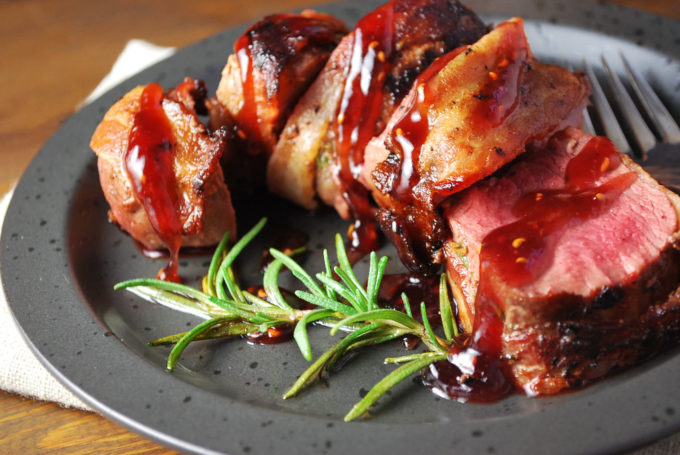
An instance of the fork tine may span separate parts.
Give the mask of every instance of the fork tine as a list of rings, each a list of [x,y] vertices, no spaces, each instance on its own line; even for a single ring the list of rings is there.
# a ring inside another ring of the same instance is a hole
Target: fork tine
[[[680,143],[680,128],[654,91],[644,78],[630,64],[626,57],[621,53],[621,57],[624,63],[624,66],[631,79],[632,85],[646,111],[652,120],[654,125],[662,136],[664,142],[673,144]]]
[[[616,101],[624,116],[644,159],[647,152],[655,146],[656,142],[654,135],[647,126],[643,118],[626,90],[617,74],[612,69],[602,55],[601,59],[616,98]]]
[[[604,128],[606,135],[621,152],[631,155],[631,149],[619,124],[611,107],[608,102],[598,81],[590,65],[584,59],[584,66],[589,79],[593,88],[593,93],[592,93],[594,104]]]
[[[584,108],[583,114],[584,120],[583,131],[588,134],[595,135],[597,135],[593,124],[587,108]]]
[[[588,107],[584,107],[583,114],[583,131],[587,134],[593,135],[597,135],[587,108]],[[567,60],[567,61],[562,62],[569,72],[574,72],[574,68],[571,62]]]

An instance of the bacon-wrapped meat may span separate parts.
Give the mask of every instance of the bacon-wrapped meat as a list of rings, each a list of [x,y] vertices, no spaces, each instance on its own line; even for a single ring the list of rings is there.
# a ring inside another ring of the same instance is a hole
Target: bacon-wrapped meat
[[[305,9],[301,14],[277,14],[265,17],[253,25],[238,39],[223,71],[221,80],[217,90],[217,98],[234,120],[238,136],[246,142],[246,146],[251,154],[271,154],[281,129],[297,100],[312,82],[326,62],[339,41],[347,32],[346,24],[332,16]]]
[[[392,113],[410,88],[415,78],[438,57],[460,45],[474,42],[486,32],[486,27],[476,15],[455,0],[393,0],[362,18],[352,33],[342,40],[317,78],[298,103],[284,128],[267,168],[267,183],[271,191],[310,209],[317,207],[317,196],[326,203],[335,206],[343,218],[368,216],[366,193],[356,181],[363,161],[363,151],[370,138],[380,133]]]
[[[361,179],[382,209],[378,217],[383,230],[398,247],[403,262],[412,269],[423,271],[423,264],[441,263],[441,248],[449,233],[436,208],[442,200],[491,174],[523,152],[528,144],[546,139],[569,124],[576,126],[582,121],[581,117],[590,88],[583,75],[571,73],[560,67],[543,64],[533,58],[526,40],[521,19],[514,19],[503,23],[472,45],[460,48],[444,56],[419,77],[382,134],[366,146],[365,161]]]
[[[168,249],[171,256],[170,265],[159,274],[164,278],[178,280],[176,264],[180,246],[207,246],[217,244],[227,230],[232,236],[236,235],[235,215],[219,161],[225,147],[225,135],[222,130],[209,134],[199,119],[194,108],[202,105],[201,93],[206,94],[202,84],[188,80],[164,96],[161,86],[154,83],[133,89],[111,107],[94,133],[90,145],[97,155],[100,180],[104,194],[110,206],[110,218],[148,250]]]

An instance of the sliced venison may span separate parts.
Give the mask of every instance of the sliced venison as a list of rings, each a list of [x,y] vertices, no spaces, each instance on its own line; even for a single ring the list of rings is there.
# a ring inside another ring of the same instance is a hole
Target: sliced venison
[[[528,394],[549,394],[590,382],[615,369],[634,364],[680,338],[680,306],[676,292],[680,279],[680,255],[678,251],[678,213],[680,198],[663,187],[626,156],[620,156],[608,139],[586,135],[571,128],[553,137],[547,146],[536,146],[500,172],[468,188],[448,202],[444,214],[454,238],[446,245],[447,271],[456,295],[461,323],[475,341],[489,335],[490,327],[497,326],[496,341],[481,345],[473,340],[472,345],[480,353],[494,344],[494,354],[507,365],[511,380]]]

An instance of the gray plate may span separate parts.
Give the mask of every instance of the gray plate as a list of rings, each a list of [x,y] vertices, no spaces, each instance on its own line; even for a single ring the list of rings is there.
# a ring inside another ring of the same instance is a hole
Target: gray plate
[[[197,320],[141,301],[128,293],[111,291],[115,281],[141,276],[153,276],[161,265],[142,258],[125,235],[106,222],[106,205],[98,184],[95,159],[88,146],[90,135],[110,105],[136,84],[158,81],[169,88],[187,75],[205,79],[213,90],[233,42],[245,29],[239,26],[180,51],[176,55],[128,80],[70,118],[45,145],[18,184],[3,228],[1,251],[2,280],[15,317],[36,355],[61,382],[104,415],[158,442],[189,452],[266,453],[292,454],[317,453],[421,453],[431,450],[449,450],[458,453],[525,453],[602,453],[634,448],[680,430],[680,353],[677,349],[629,371],[578,392],[539,400],[516,395],[493,405],[467,405],[441,400],[420,386],[407,381],[381,402],[375,418],[344,425],[341,418],[361,395],[389,370],[380,360],[389,352],[401,352],[398,345],[360,355],[331,378],[329,387],[315,387],[297,399],[282,401],[280,396],[306,366],[292,343],[273,346],[252,346],[238,340],[197,344],[189,348],[175,374],[164,372],[167,349],[146,347],[149,340],[196,324]],[[547,60],[580,62],[584,57],[596,64],[599,54],[622,50],[644,72],[677,117],[680,112],[680,28],[677,22],[645,13],[594,2],[479,1],[471,5],[491,21],[517,14],[527,18],[527,30],[536,56]],[[294,223],[311,233],[313,248],[330,241],[332,232],[345,230],[346,224],[329,212],[311,215],[275,202],[261,206],[273,219]],[[352,22],[379,4],[373,0],[323,6],[318,8]],[[207,258],[184,259],[180,273],[194,280],[206,270]],[[257,264],[240,264],[242,274],[257,281]],[[319,327],[312,334],[322,346],[327,330]]]

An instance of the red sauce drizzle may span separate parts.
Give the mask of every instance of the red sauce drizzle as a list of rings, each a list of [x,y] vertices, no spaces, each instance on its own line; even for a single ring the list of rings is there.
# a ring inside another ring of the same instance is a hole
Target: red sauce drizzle
[[[375,208],[370,204],[365,188],[355,181],[348,185],[348,189],[344,192],[345,198],[350,207],[354,221],[348,232],[349,244],[347,250],[348,258],[351,264],[354,264],[367,254],[380,248],[381,242],[381,238],[377,229],[373,221]],[[365,192],[367,196],[362,196]]]
[[[375,127],[380,119],[384,82],[390,67],[390,60],[393,50],[393,26],[394,2],[391,1],[363,17],[355,27],[353,46],[339,110],[334,125],[336,136],[336,152],[340,165],[337,171],[342,193],[349,206],[355,222],[350,232],[350,254],[355,260],[379,247],[379,236],[373,220],[375,210],[371,205],[368,198],[368,192],[357,180],[363,164],[363,153],[365,147],[376,132]]]
[[[404,302],[402,298],[402,293],[405,293],[411,305],[413,316],[417,319],[421,319],[420,312],[420,302],[425,302],[427,318],[434,327],[439,319],[439,278],[410,273],[403,273],[399,274],[387,274],[383,276],[379,291],[378,300],[382,306],[393,308],[404,312]],[[414,349],[420,344],[420,340],[416,337],[408,336],[404,338],[404,346],[410,350]]]
[[[401,296],[402,292],[406,294],[411,304],[414,315],[419,314],[419,309],[420,302],[426,302],[428,317],[435,316],[439,310],[439,277],[432,277],[411,273],[402,273],[398,274],[385,274],[382,279],[377,300],[384,306],[400,310],[404,310],[404,304]]]
[[[256,332],[248,334],[244,336],[249,342],[257,344],[278,344],[289,340],[293,338],[294,326],[289,324],[278,326],[268,328],[265,332]]]
[[[472,124],[480,130],[484,130],[499,125],[516,107],[520,97],[520,85],[522,74],[526,69],[529,53],[524,36],[519,33],[505,33],[499,45],[496,60],[493,66],[489,68],[484,85],[475,96],[479,102],[475,103],[475,107],[472,113]]]
[[[393,190],[394,196],[406,204],[414,200],[412,190],[421,179],[416,168],[422,147],[429,131],[428,114],[438,98],[437,87],[428,82],[452,60],[463,52],[474,52],[469,46],[461,46],[435,60],[431,66],[418,76],[414,84],[417,92],[401,118],[393,127],[390,139],[401,153],[401,171]],[[506,33],[498,47],[495,64],[488,68],[487,78],[479,92],[474,96],[478,100],[471,114],[473,125],[482,130],[499,125],[514,109],[519,101],[521,75],[529,56],[529,52],[522,34],[518,33]],[[502,24],[498,27],[510,26]]]
[[[428,82],[437,74],[452,60],[468,48],[468,46],[461,46],[438,58],[422,73],[416,79],[414,86],[417,90],[416,95],[412,100],[399,121],[395,124],[391,134],[392,143],[396,145],[401,152],[401,172],[396,183],[394,193],[399,200],[408,201],[412,200],[412,189],[418,182],[418,175],[415,166],[418,161],[421,149],[429,131],[429,124],[428,113],[432,104],[437,97],[437,93]]]
[[[274,327],[270,327],[265,331],[258,331],[246,334],[242,336],[244,338],[249,342],[256,344],[276,344],[285,342],[293,338],[294,330],[294,325],[290,324],[283,324]],[[267,294],[262,286],[254,286],[249,288],[248,287],[248,292],[261,298],[267,300]],[[287,297],[296,298],[294,294],[282,288],[282,293]]]
[[[181,245],[182,225],[178,212],[179,204],[176,188],[176,183],[173,165],[174,161],[175,140],[170,123],[162,107],[163,89],[159,84],[151,83],[145,87],[141,97],[140,110],[135,115],[133,126],[129,135],[128,147],[125,157],[125,169],[131,181],[135,195],[142,204],[154,229],[170,252],[169,264],[158,273],[158,279],[180,282],[177,269],[179,249]]]
[[[620,165],[619,153],[607,138],[598,137],[590,140],[579,154],[570,160],[566,168],[564,189],[532,191],[521,197],[512,208],[519,220],[496,229],[484,237],[480,258],[480,280],[475,306],[475,318],[472,335],[451,348],[447,361],[434,364],[425,375],[425,382],[443,394],[461,401],[486,402],[499,400],[514,388],[507,363],[502,359],[503,300],[496,292],[496,283],[505,283],[516,288],[534,282],[547,270],[552,260],[551,252],[563,231],[571,226],[596,217],[608,210],[617,199],[637,178],[634,172],[623,173],[596,187],[599,179]]]

